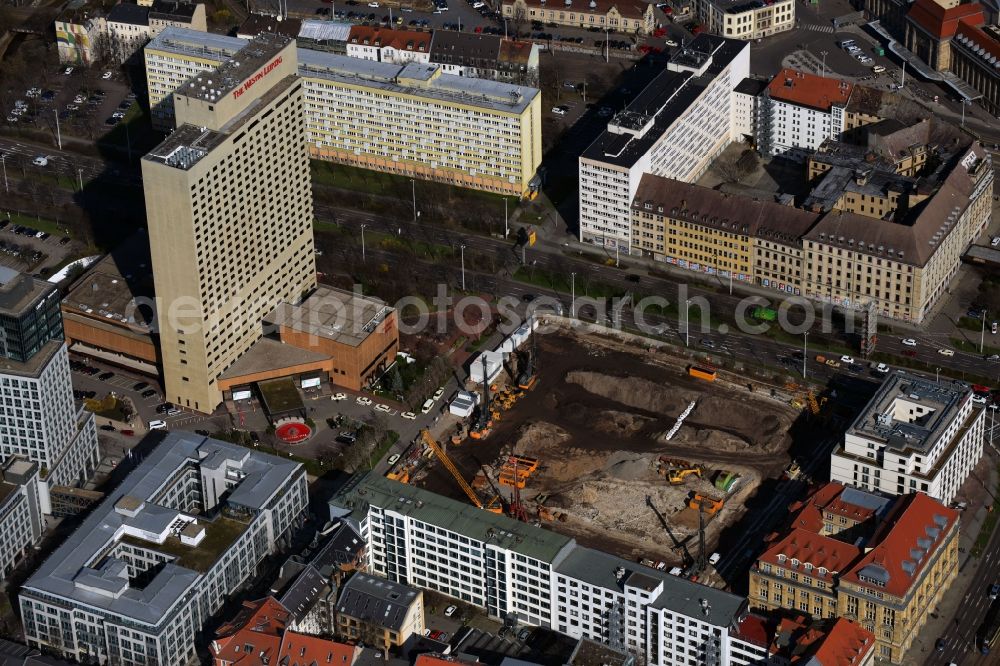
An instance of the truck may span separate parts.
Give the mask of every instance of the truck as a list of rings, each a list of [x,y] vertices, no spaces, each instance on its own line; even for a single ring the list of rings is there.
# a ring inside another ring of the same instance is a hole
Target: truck
[[[715,381],[717,377],[717,371],[714,369],[692,365],[687,369],[690,376],[702,379],[711,382]]]

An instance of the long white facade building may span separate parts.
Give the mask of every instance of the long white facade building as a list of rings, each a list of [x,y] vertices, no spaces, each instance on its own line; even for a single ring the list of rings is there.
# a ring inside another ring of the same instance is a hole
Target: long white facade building
[[[6,580],[13,569],[30,550],[34,546],[40,542],[44,529],[44,518],[42,514],[39,492],[39,467],[37,463],[28,461],[21,457],[13,457],[5,462],[0,473],[0,578]]]
[[[749,75],[749,44],[703,33],[671,57],[666,70],[660,74],[622,111],[613,116],[606,129],[579,157],[580,204],[579,235],[581,241],[592,242],[627,253],[631,245],[631,204],[642,175],[646,172],[691,183],[705,172],[714,158],[740,134],[735,130],[736,114],[733,109],[733,89]]]
[[[876,394],[845,434],[843,444],[835,449],[831,458],[831,480],[894,496],[921,491],[945,504],[950,502],[983,454],[986,410],[973,402],[973,392],[969,387],[948,382],[937,382],[897,370],[887,377]]]
[[[551,628],[575,638],[588,638],[627,651],[654,666],[747,666],[766,656],[767,649],[739,639],[739,626],[748,611],[743,597],[688,581],[605,553],[577,545],[573,539],[376,475],[367,475],[347,487],[331,503],[331,517],[354,524],[366,542],[369,570],[390,580],[429,589],[483,608],[491,617],[502,619],[514,615],[520,623]]]
[[[277,551],[301,519],[308,500],[304,468],[298,464],[231,444],[187,433],[170,433],[118,487],[38,569],[25,584],[18,596],[27,644],[83,663],[98,662],[123,666],[180,665],[195,659],[195,640],[204,623],[221,608],[228,596],[254,575],[265,557]]]
[[[374,61],[299,47],[297,51],[299,77],[302,81],[307,144],[311,157],[384,172],[514,196],[526,194],[542,158],[541,129],[541,92],[536,88],[445,73],[443,66],[412,61],[402,64]],[[173,92],[192,77],[231,60],[248,41],[169,27],[145,47],[145,62],[153,126],[164,131],[173,128]]]
[[[53,486],[79,486],[89,478],[100,462],[94,415],[76,406],[73,395],[67,348],[64,342],[58,290],[51,284],[0,266],[0,460],[17,454],[39,464],[39,492],[43,512],[50,513],[49,489]]]

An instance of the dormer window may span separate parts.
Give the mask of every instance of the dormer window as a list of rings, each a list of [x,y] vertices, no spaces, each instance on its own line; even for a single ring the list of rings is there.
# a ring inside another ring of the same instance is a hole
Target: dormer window
[[[783,554],[778,554],[777,557],[778,563],[783,564],[786,562],[787,556]]]

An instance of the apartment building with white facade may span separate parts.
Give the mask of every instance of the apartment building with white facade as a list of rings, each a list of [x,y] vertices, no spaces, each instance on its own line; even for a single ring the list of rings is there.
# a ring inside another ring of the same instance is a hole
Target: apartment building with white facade
[[[762,154],[770,156],[782,155],[795,159],[802,159],[817,148],[827,139],[839,140],[845,128],[846,108],[854,86],[840,79],[820,76],[792,69],[783,69],[771,80],[759,102],[758,119],[756,124],[758,149]]]
[[[45,528],[39,490],[39,465],[20,457],[11,457],[3,465],[0,475],[0,578],[7,580],[10,573],[26,554],[40,541]]]
[[[612,117],[606,129],[579,157],[580,204],[579,215],[579,240],[629,252],[631,244],[631,204],[642,175],[646,173],[692,182],[702,175],[716,156],[738,136],[734,131],[733,89],[749,75],[749,43],[701,33],[690,44],[672,55],[666,69],[651,81],[625,109]]]
[[[698,14],[708,32],[730,38],[748,40],[756,40],[790,30],[795,27],[795,0],[698,0],[697,5]]]
[[[885,378],[881,387],[844,435],[844,441],[831,454],[831,480],[892,496],[922,492],[948,505],[983,454],[985,409],[974,403],[972,388],[949,381],[938,382],[897,370]]]
[[[27,645],[85,663],[96,662],[125,666],[180,665],[195,660],[195,640],[205,622],[220,609],[229,596],[255,575],[264,558],[278,551],[301,520],[308,501],[305,473],[300,464],[190,433],[170,433],[37,569],[18,594]]]
[[[312,49],[298,48],[298,73],[303,83],[306,138],[311,157],[376,170],[516,196],[525,195],[541,161],[541,93],[537,88],[447,74],[441,66],[411,62],[404,65],[360,59]],[[173,92],[193,75],[213,69],[234,57],[247,41],[175,28],[164,31],[145,48],[146,68],[153,125],[161,130],[173,127]]]
[[[513,616],[521,623],[551,628],[575,638],[588,638],[635,655],[649,664],[659,666],[696,666],[708,663],[723,666],[747,666],[766,656],[766,648],[739,640],[738,626],[748,610],[745,598],[702,585],[595,550],[581,547],[571,538],[376,475],[355,478],[331,503],[331,518],[354,523],[367,545],[369,571],[390,580],[433,590],[484,609],[491,617],[502,619]]]
[[[94,415],[77,407],[73,397],[68,354],[63,334],[58,290],[49,283],[0,266],[0,460],[17,455],[39,464],[39,491],[43,512],[50,513],[49,489],[53,486],[79,486],[89,478],[100,462]]]
[[[402,65],[410,62],[429,63],[433,32],[408,30],[366,25],[353,25],[350,30],[346,44],[346,56],[362,59]]]

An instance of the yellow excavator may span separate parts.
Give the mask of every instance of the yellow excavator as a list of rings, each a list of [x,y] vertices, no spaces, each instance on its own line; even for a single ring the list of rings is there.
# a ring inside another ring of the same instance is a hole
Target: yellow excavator
[[[693,468],[679,469],[672,469],[668,470],[667,478],[671,485],[678,485],[683,484],[688,476],[693,474],[702,479],[702,471],[700,467],[691,467]]]
[[[470,500],[477,508],[486,510],[495,513],[503,513],[503,508],[498,495],[484,503],[455,466],[445,452],[435,440],[428,430],[423,429],[420,434],[424,442],[434,453],[455,479],[460,487]]]

